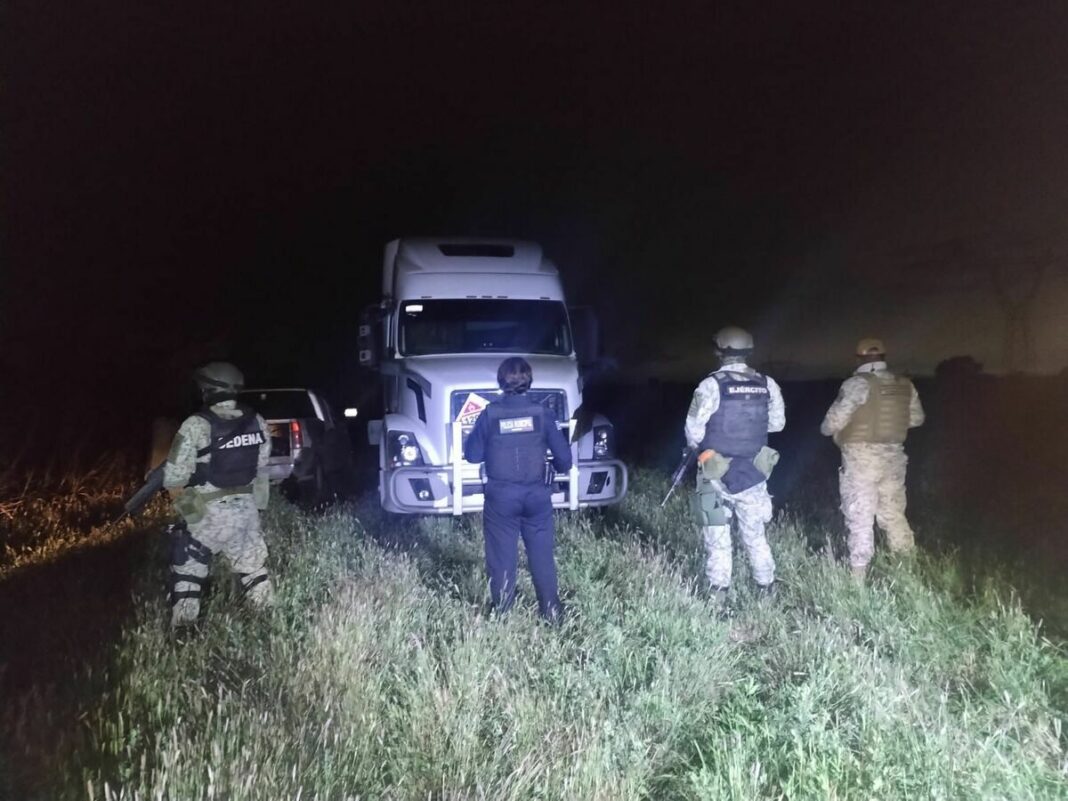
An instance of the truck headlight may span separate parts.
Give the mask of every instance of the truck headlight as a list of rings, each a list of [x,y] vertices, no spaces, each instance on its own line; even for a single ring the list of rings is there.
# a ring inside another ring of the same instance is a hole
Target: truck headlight
[[[608,459],[613,457],[615,453],[614,429],[611,424],[593,426],[593,455],[594,459]]]
[[[425,462],[413,432],[391,431],[388,434],[388,452],[390,466],[395,467],[415,465],[421,465]]]

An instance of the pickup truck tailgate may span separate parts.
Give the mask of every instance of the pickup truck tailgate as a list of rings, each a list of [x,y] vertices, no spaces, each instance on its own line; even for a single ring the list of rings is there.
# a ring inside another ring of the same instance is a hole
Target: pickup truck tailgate
[[[291,434],[291,420],[272,420],[266,422],[271,440],[271,461],[275,461],[281,457],[288,461],[290,456],[292,447]]]

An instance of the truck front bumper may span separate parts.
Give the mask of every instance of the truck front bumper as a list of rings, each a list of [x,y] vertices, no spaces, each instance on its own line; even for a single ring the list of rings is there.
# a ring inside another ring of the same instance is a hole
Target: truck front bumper
[[[454,479],[455,470],[452,465],[435,466],[408,466],[386,471],[381,485],[384,489],[383,506],[388,511],[413,514],[447,514],[458,515],[482,510],[484,503],[483,482],[476,476],[465,476],[463,470],[458,485]],[[576,510],[580,508],[610,505],[620,502],[627,493],[628,477],[626,465],[618,460],[591,460],[581,462],[567,474],[558,474],[553,484],[552,503],[554,508]]]

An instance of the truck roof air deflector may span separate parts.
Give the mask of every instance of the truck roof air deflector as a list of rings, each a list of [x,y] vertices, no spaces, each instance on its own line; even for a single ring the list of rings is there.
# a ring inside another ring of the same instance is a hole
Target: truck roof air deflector
[[[451,257],[478,257],[501,258],[510,258],[514,256],[515,250],[514,245],[485,243],[442,243],[437,246],[443,255]]]

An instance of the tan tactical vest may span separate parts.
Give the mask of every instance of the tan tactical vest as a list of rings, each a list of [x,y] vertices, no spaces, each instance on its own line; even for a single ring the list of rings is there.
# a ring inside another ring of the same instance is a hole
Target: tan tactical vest
[[[893,376],[881,376],[871,373],[860,373],[870,386],[867,401],[855,410],[849,422],[835,439],[838,444],[859,443],[904,443],[909,426],[912,385],[908,378]]]

